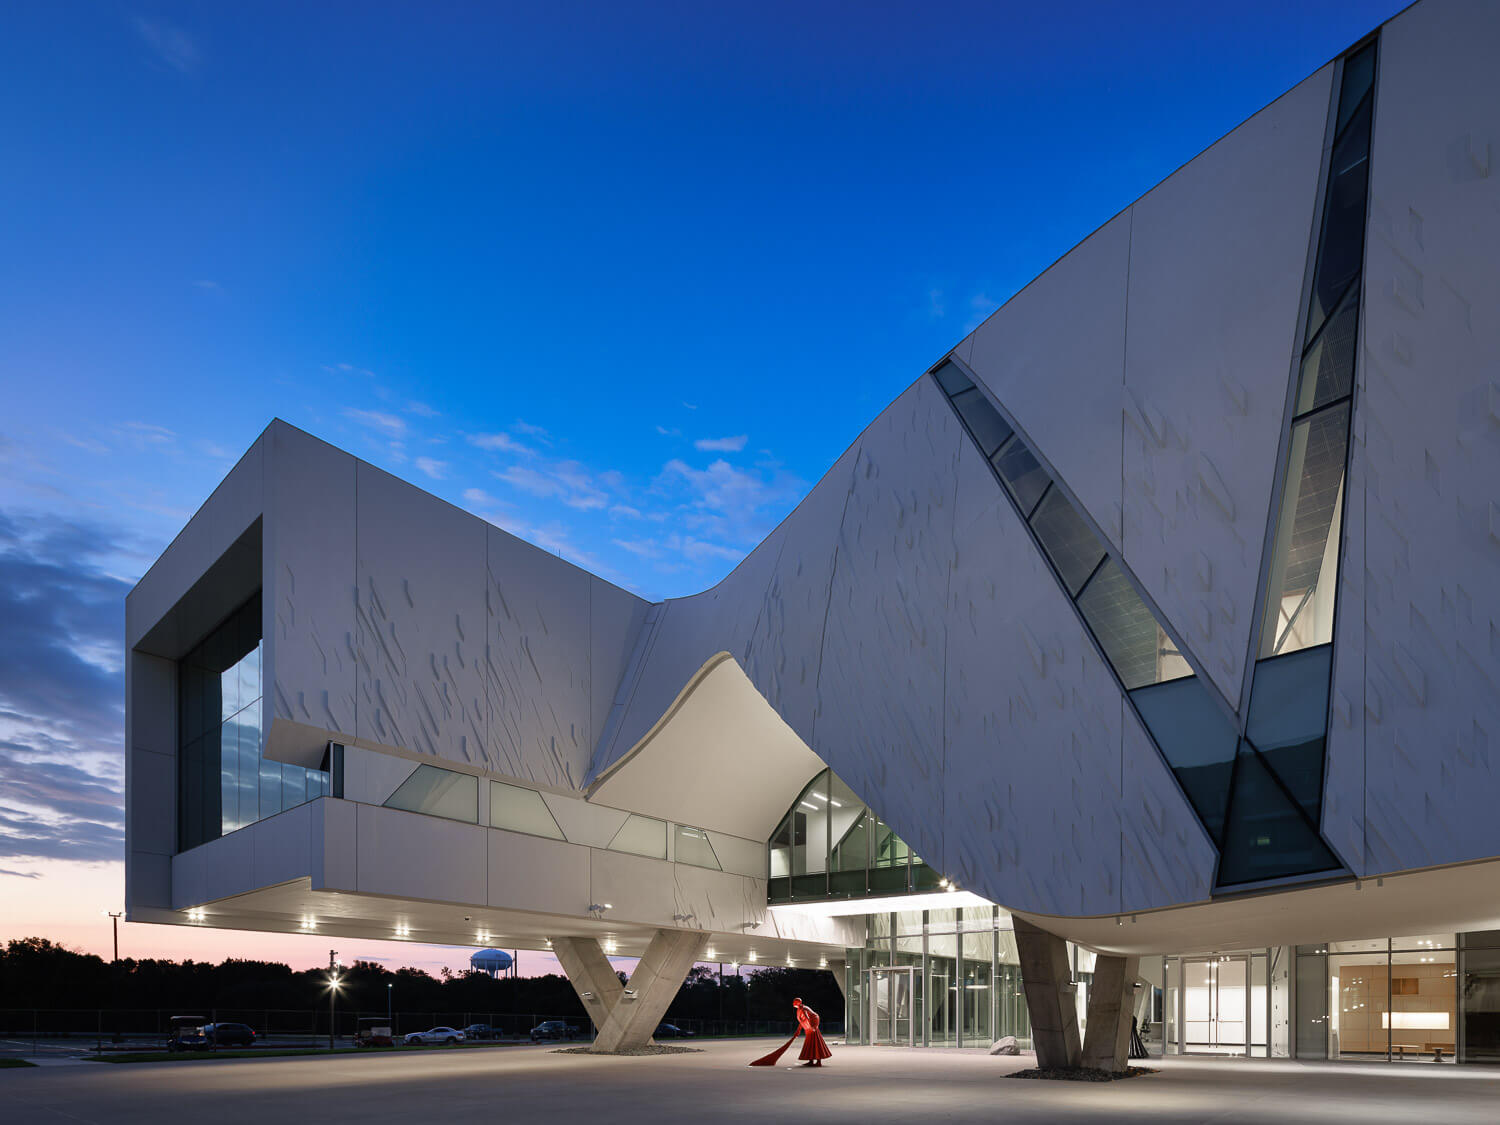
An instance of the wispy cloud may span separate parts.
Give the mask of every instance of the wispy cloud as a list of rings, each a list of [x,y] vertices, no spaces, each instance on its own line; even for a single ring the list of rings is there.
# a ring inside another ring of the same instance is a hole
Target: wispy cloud
[[[513,428],[518,432],[534,438],[546,444],[551,444],[551,433],[544,427],[528,423],[523,420],[518,419],[515,423]]]
[[[202,55],[197,43],[186,31],[168,22],[137,16],[134,21],[135,28],[141,39],[160,61],[181,73],[191,73],[200,65]]]
[[[610,497],[580,463],[573,461],[564,461],[551,466],[535,467],[517,465],[493,473],[495,477],[526,493],[540,498],[555,499],[570,507],[580,510],[604,509],[609,505]]]
[[[448,467],[446,462],[436,460],[432,458],[423,456],[415,459],[414,464],[420,471],[430,478],[436,480],[445,479]]]
[[[738,468],[721,458],[716,460],[705,469],[697,469],[676,458],[667,462],[657,480],[657,488],[664,493],[685,493],[683,520],[697,532],[737,543],[757,543],[770,527],[805,490],[804,482],[772,464],[752,470]]]
[[[106,572],[104,560],[122,549],[118,534],[108,527],[47,517],[19,517],[0,512],[0,667],[0,858],[118,859],[123,843],[121,732],[124,667],[117,654],[127,582]]]
[[[392,438],[404,438],[407,432],[407,422],[398,416],[386,412],[348,408],[343,411],[344,416],[361,425],[378,431]]]
[[[194,287],[209,291],[217,291],[221,289],[220,283],[216,281],[207,279],[199,279],[192,282]]]
[[[36,871],[24,872],[0,868],[0,877],[10,877],[32,879],[38,879],[42,877],[41,873]]]
[[[535,449],[516,440],[508,433],[499,432],[495,433],[481,433],[467,435],[467,440],[476,447],[488,451],[509,453],[529,457],[536,455]]]
[[[748,439],[747,434],[727,437],[698,439],[693,442],[694,446],[697,450],[707,452],[738,452],[744,450]]]
[[[679,556],[695,564],[716,560],[739,561],[746,553],[741,549],[688,536],[674,534],[660,539],[649,538],[635,539],[613,539],[614,545],[640,558],[656,560],[669,556]]]
[[[434,418],[440,416],[440,412],[426,403],[417,401],[413,401],[408,403],[405,409],[408,413],[425,418]]]
[[[671,437],[682,437],[682,431],[677,428],[669,428],[658,424],[654,427],[659,435]]]
[[[944,294],[940,288],[930,288],[927,294],[927,311],[930,318],[935,320],[943,318],[946,313]]]

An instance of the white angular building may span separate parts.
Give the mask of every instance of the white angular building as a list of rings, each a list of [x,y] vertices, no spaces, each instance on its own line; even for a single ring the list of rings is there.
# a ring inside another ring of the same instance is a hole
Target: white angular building
[[[790,516],[718,586],[652,605],[279,421],[271,424],[128,597],[127,906],[132,920],[555,950],[610,1047],[644,1042],[694,959],[832,967],[845,980],[851,1042],[977,1045],[1018,1033],[1052,1061],[1118,1062],[1132,1012],[1148,1021],[1159,1050],[1267,1056],[1500,1060],[1500,287],[1500,7],[1486,0],[1421,0],[1244,123],[1086,238],[921,376],[871,423]],[[607,970],[606,953],[646,958],[625,992]]]

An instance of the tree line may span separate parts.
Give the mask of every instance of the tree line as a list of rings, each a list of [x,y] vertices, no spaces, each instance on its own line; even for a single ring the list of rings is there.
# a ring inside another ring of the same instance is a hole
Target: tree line
[[[36,936],[10,940],[0,952],[0,1008],[79,1009],[176,1009],[185,1014],[212,1010],[315,1009],[328,1004],[327,969],[293,970],[284,963],[232,958],[218,962],[123,958],[113,963]],[[388,992],[395,1011],[535,1014],[576,1021],[587,1019],[582,1005],[564,975],[496,978],[475,970],[454,973],[444,969],[437,977],[411,966],[393,970],[374,962],[361,961],[340,970],[339,1008],[376,1013],[386,1010]],[[790,1020],[792,997],[801,997],[826,1019],[843,1019],[843,996],[829,971],[780,967],[758,968],[741,977],[726,972],[721,985],[717,966],[697,965],[684,981],[667,1013],[667,1019]]]

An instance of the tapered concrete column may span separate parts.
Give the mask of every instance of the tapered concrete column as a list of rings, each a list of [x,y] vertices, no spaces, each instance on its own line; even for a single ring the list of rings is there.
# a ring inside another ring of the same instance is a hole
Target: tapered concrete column
[[[596,939],[583,937],[551,938],[552,951],[596,1027],[602,1029],[623,994],[624,988]]]
[[[593,1050],[603,1053],[626,1051],[641,1047],[648,1043],[693,964],[702,957],[707,946],[708,935],[700,931],[662,929],[657,931],[618,1000],[600,1028]]]
[[[1083,1047],[1082,1062],[1084,1066],[1116,1072],[1125,1070],[1128,1065],[1131,1024],[1134,1012],[1135,984],[1139,969],[1139,958],[1098,955],[1096,961],[1088,1003],[1086,1032]]]
[[[1022,981],[1032,1028],[1032,1036],[1039,1068],[1074,1068],[1080,1065],[1082,1054],[1078,1025],[1074,988],[1064,940],[1027,922],[1018,916],[1013,921],[1019,956]]]

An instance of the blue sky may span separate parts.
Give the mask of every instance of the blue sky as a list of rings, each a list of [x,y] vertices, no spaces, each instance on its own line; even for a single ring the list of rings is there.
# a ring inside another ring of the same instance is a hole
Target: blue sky
[[[273,415],[291,422],[651,598],[684,594],[715,582],[788,511],[877,412],[979,320],[1110,215],[1401,7],[1397,0],[1026,4],[758,3],[332,4],[30,4],[0,11],[0,153],[0,615],[0,881],[65,880],[68,863],[118,864],[120,832],[121,597]]]

